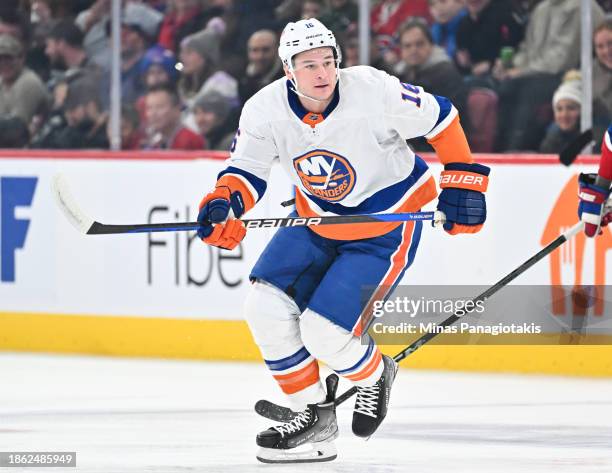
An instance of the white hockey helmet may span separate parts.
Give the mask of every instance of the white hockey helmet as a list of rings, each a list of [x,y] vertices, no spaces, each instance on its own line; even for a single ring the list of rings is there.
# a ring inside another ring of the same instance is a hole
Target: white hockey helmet
[[[302,52],[321,47],[330,47],[334,50],[337,67],[341,60],[341,51],[337,44],[334,34],[317,19],[305,19],[295,22],[291,22],[287,24],[282,33],[280,39],[278,53],[284,64],[291,70],[293,70],[292,60],[294,56]]]

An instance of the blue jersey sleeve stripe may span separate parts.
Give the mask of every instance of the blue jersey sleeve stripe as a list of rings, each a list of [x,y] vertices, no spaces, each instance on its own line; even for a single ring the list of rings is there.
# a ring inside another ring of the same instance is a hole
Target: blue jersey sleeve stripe
[[[218,179],[227,174],[236,174],[241,176],[248,180],[248,181],[253,187],[257,193],[257,201],[259,201],[263,196],[267,188],[267,184],[265,180],[262,179],[247,171],[231,166],[230,166],[218,174],[217,179]]]
[[[305,347],[303,347],[292,355],[281,359],[275,360],[264,360],[269,369],[275,371],[281,371],[292,367],[297,365],[305,360],[311,356]]]
[[[433,95],[438,104],[440,108],[439,115],[437,120],[435,124],[430,131],[430,132],[436,128],[451,112],[453,106],[450,100],[445,97]]]

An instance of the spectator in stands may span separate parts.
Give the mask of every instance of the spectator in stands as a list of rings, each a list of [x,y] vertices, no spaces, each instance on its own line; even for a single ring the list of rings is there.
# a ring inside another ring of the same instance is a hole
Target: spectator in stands
[[[158,43],[165,48],[176,52],[183,39],[188,36],[206,28],[209,21],[215,17],[220,17],[224,14],[225,10],[224,6],[213,5],[203,8],[201,0],[169,0],[169,9],[164,18],[159,34]]]
[[[243,104],[258,91],[275,80],[284,76],[282,64],[277,52],[278,48],[278,39],[276,33],[270,30],[261,30],[254,33],[249,39],[247,47],[248,63],[245,71],[242,75],[239,82],[239,89],[240,101]]]
[[[568,145],[576,139],[580,134],[580,119],[582,96],[582,88],[579,71],[570,71],[566,76],[564,81],[558,88],[554,94],[553,99],[554,122],[548,129],[546,135],[540,146],[539,151],[543,153],[558,154]]]
[[[141,79],[148,88],[158,85],[164,85],[175,86],[179,77],[176,58],[172,51],[165,49],[159,45],[155,45],[148,50],[140,64],[141,68]]]
[[[341,35],[350,29],[354,29],[358,19],[358,8],[354,1],[350,0],[329,0],[329,7],[321,16],[320,20],[332,31],[337,35]]]
[[[50,62],[45,53],[46,45],[46,40],[55,23],[58,21],[54,16],[54,12],[57,8],[52,8],[52,0],[35,0],[31,2],[30,18],[31,40],[28,48],[28,60],[25,64],[34,64],[33,71],[40,77],[43,82],[47,82],[50,77]]]
[[[0,34],[7,34],[12,36],[19,40],[26,47],[29,45],[31,33],[29,18],[22,12],[18,10],[6,8],[2,8],[0,11]]]
[[[43,135],[33,140],[32,147],[58,149],[107,149],[109,145],[106,133],[107,115],[102,112],[99,90],[99,85],[89,77],[83,77],[72,81],[68,86],[67,96],[64,102],[64,124],[59,123]]]
[[[396,43],[396,35],[401,25],[410,17],[420,17],[425,18],[429,23],[431,19],[427,0],[382,0],[372,8],[370,19],[370,24],[374,39],[385,63],[390,64],[395,64],[398,60],[398,56],[399,52]]]
[[[410,17],[420,17],[424,18],[429,22],[431,19],[427,0],[382,0],[372,9],[370,21],[373,33],[377,38],[377,42],[380,48],[384,50],[389,48],[393,43],[393,39],[402,24]]]
[[[87,56],[83,46],[83,34],[79,27],[69,20],[61,20],[54,25],[46,39],[46,45],[45,52],[49,59],[52,67],[57,70],[61,71],[62,75],[70,75],[75,71],[83,69],[90,68],[97,71],[98,67],[93,65]]]
[[[593,98],[597,102],[606,110],[601,113],[606,114],[610,117],[612,116],[612,19],[609,18],[599,25],[594,32],[594,47],[596,58],[593,64]]]
[[[359,39],[354,33],[345,38],[343,43],[341,44],[342,50],[342,67],[350,67],[355,66],[360,64],[359,55]]]
[[[214,90],[222,94],[229,101],[232,106],[237,106],[239,102],[238,95],[238,83],[234,78],[225,72],[216,68],[220,58],[220,39],[218,34],[209,28],[199,33],[189,36],[182,41],[180,53],[180,59],[183,67],[179,81],[179,91],[182,101],[191,108],[197,96]]]
[[[33,25],[48,24],[52,22],[53,18],[53,13],[51,5],[52,0],[33,0],[30,7],[31,15],[31,22]]]
[[[29,131],[27,126],[21,118],[14,116],[2,116],[0,119],[0,148],[6,148],[19,149],[28,147],[30,136]]]
[[[32,27],[29,15],[20,9],[14,8],[10,8],[10,3],[5,0],[0,0],[0,34],[8,34],[14,37],[20,41],[23,47],[24,53],[24,64],[42,80],[47,81],[49,70],[49,65],[44,52],[44,43],[32,43]]]
[[[496,78],[501,82],[499,90],[501,104],[499,138],[499,149],[504,150],[522,150],[537,149],[542,137],[547,122],[541,119],[539,111],[543,105],[548,105],[563,73],[579,65],[580,35],[580,0],[542,0],[535,8],[530,17],[524,41],[520,45],[511,67],[504,67],[501,60],[497,60],[493,73]],[[591,0],[594,24],[599,24],[603,18],[603,12],[594,0]]]
[[[291,21],[296,21],[300,19],[301,15],[301,7],[302,5],[301,0],[282,0],[278,6],[274,10],[274,15],[277,20],[281,23],[285,24]]]
[[[446,97],[459,109],[460,113],[464,113],[466,98],[466,89],[461,76],[454,64],[442,48],[434,44],[430,31],[424,20],[418,18],[409,20],[402,26],[399,33],[401,53],[401,60],[396,66],[395,72],[402,81],[421,86],[428,92]]]
[[[228,151],[236,131],[234,127],[230,124],[228,120],[231,110],[227,102],[224,97],[216,92],[210,92],[199,97],[194,106],[193,111],[196,123],[201,135],[204,137],[209,149]]]
[[[110,17],[110,0],[96,0],[89,9],[82,11],[76,18],[75,22],[85,35],[83,44],[88,58],[95,63],[104,69],[110,68],[110,55],[108,54],[110,43],[107,33],[107,27]]]
[[[319,19],[324,9],[325,5],[323,0],[306,0],[302,2],[301,19],[309,19],[314,18]]]
[[[146,96],[147,134],[143,148],[149,149],[202,150],[207,145],[202,137],[184,126],[181,121],[181,102],[179,96],[175,90],[166,86],[155,86],[149,90]]]
[[[13,115],[21,118],[28,126],[36,114],[46,114],[50,104],[50,100],[45,87],[40,78],[24,65],[24,50],[20,41],[11,35],[3,34],[0,37],[0,115]]]
[[[178,81],[179,75],[176,58],[172,51],[166,49],[156,44],[147,51],[141,63],[140,79],[147,90],[153,87],[163,85],[175,88]],[[139,114],[141,123],[146,125],[146,93],[136,101],[135,107]]]
[[[343,53],[342,56],[342,63],[343,67],[349,67],[361,64],[359,57],[359,39],[356,31],[346,34],[341,44]],[[379,49],[374,38],[372,38],[370,45],[370,57],[369,62],[371,66],[389,73],[393,74],[397,61],[395,61],[391,64],[386,62]]]
[[[125,7],[122,19],[121,42],[122,75],[121,79],[122,85],[122,99],[129,102],[133,102],[146,91],[141,78],[141,71],[145,53],[156,36],[163,15],[143,4],[129,3]]]
[[[429,0],[430,13],[434,21],[431,27],[431,31],[434,43],[435,44],[444,48],[446,52],[451,59],[455,57],[457,38],[457,31],[462,18],[468,13],[465,7],[465,0]]]
[[[53,108],[57,110],[61,109],[66,93],[67,83],[77,76],[89,75],[94,82],[101,84],[102,72],[98,65],[92,62],[87,56],[83,47],[83,34],[79,27],[69,20],[61,20],[56,23],[47,36],[45,52],[52,68],[52,76],[47,85],[53,96]]]
[[[462,71],[474,77],[486,78],[490,77],[494,64],[500,56],[500,52],[503,47],[516,47],[524,36],[524,26],[513,12],[510,0],[466,0],[468,14],[462,18],[458,26],[457,35],[457,48],[456,61]],[[491,82],[481,80],[480,85],[487,85]]]
[[[129,104],[123,104],[121,108],[121,150],[136,150],[141,149],[144,138],[144,136],[141,130],[139,113],[136,108]],[[110,128],[106,127],[108,132],[110,142]]]

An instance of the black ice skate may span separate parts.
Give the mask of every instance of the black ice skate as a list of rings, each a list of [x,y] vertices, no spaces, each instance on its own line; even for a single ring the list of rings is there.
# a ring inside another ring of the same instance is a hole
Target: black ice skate
[[[398,369],[397,363],[389,356],[383,355],[384,370],[381,376],[374,386],[366,387],[357,387],[357,395],[353,417],[352,426],[353,433],[360,437],[369,438],[377,429],[385,418],[389,401],[391,388]]]
[[[265,463],[295,463],[331,461],[337,457],[337,452],[333,440],[338,437],[338,429],[336,417],[334,400],[338,382],[338,376],[332,373],[326,381],[327,387],[327,396],[325,402],[317,404],[309,404],[305,410],[300,412],[291,420],[283,424],[269,428],[257,435],[256,442],[260,448],[257,454],[257,459]]]

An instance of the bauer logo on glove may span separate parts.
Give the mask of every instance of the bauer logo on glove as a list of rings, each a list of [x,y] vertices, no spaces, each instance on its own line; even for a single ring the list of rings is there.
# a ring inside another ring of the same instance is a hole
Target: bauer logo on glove
[[[445,214],[446,218],[444,229],[451,235],[462,233],[476,233],[481,229],[486,219],[486,204],[484,192],[486,192],[488,185],[488,177],[490,170],[487,166],[478,164],[456,163],[445,164],[444,170],[441,174],[440,181],[441,192],[439,198],[437,209]]]

